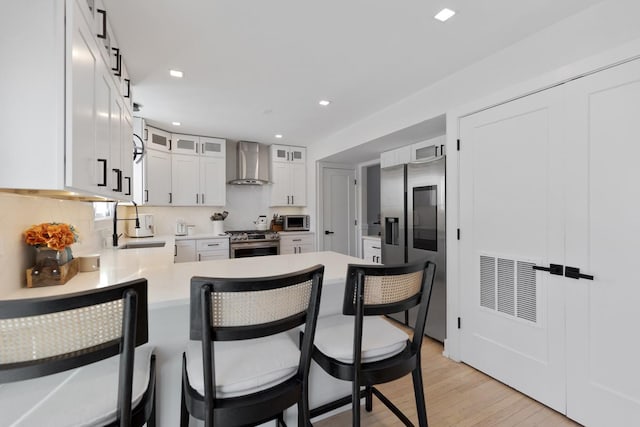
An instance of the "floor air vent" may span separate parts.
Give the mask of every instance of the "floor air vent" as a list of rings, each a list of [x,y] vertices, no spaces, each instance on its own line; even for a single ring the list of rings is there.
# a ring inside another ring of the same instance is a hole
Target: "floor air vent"
[[[537,322],[537,291],[536,274],[532,267],[535,263],[484,255],[480,255],[480,306],[497,311],[505,315],[522,319],[532,322]]]

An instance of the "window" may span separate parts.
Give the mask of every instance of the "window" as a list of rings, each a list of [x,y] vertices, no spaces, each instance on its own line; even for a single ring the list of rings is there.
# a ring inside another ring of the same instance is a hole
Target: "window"
[[[113,216],[113,210],[114,202],[93,202],[94,220],[98,220],[111,219]]]

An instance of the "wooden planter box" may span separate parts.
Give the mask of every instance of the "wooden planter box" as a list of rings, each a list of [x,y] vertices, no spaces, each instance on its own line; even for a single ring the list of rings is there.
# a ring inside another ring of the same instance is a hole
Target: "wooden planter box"
[[[38,274],[34,276],[33,272],[34,268],[26,269],[27,287],[37,287],[59,285],[63,285],[78,273],[78,259],[75,258],[70,261],[60,266],[54,267],[47,267],[40,269]]]

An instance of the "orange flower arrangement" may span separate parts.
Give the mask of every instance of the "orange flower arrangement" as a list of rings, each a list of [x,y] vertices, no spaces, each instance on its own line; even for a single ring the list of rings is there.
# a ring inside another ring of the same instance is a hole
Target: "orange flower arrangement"
[[[47,247],[58,251],[63,250],[78,240],[78,236],[74,227],[68,224],[54,223],[44,223],[37,225],[33,225],[24,232],[24,239],[27,244],[38,247]]]

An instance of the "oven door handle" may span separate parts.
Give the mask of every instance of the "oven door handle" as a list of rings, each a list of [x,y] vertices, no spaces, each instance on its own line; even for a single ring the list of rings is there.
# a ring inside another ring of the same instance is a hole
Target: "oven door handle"
[[[252,243],[254,242],[248,243],[232,243],[231,245],[231,249],[245,249],[271,247],[276,247],[280,246],[278,241],[273,241],[271,242],[258,242]]]

